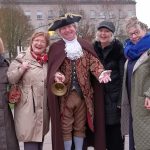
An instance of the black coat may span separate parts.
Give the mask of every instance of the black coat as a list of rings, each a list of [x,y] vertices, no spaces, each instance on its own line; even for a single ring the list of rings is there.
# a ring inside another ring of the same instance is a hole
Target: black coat
[[[109,46],[108,46],[103,49],[101,46],[100,42],[97,42],[97,40],[94,44],[94,48],[105,69],[108,70],[112,70],[111,77],[112,81],[106,84],[104,84],[104,92],[105,110],[106,124],[111,125],[116,124],[120,122],[120,117],[121,113],[119,108],[118,110],[118,105],[119,107],[121,102],[122,84],[123,78],[123,74],[125,59],[123,52],[123,46],[121,42],[119,40],[115,39],[114,39]]]
[[[8,84],[7,75],[8,63],[0,54],[0,150],[19,150],[19,145],[16,137],[14,123],[12,114],[10,108],[8,104],[8,100],[7,91]]]

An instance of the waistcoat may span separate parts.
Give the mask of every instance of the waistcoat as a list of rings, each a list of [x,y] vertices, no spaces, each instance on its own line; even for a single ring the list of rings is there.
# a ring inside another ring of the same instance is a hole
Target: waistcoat
[[[80,97],[83,97],[82,91],[78,81],[76,70],[76,61],[74,60],[71,61],[72,73],[71,82],[70,91],[69,89],[70,93],[72,90],[76,90],[76,91]]]

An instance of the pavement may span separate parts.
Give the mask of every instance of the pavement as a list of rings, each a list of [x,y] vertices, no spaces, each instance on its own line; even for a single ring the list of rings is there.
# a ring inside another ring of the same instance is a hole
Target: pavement
[[[50,125],[50,130],[49,131],[46,135],[44,139],[43,150],[52,150],[51,134],[51,127]],[[129,150],[129,139],[128,135],[126,136],[125,137],[125,143],[124,150]],[[24,147],[22,146],[24,146],[22,142],[19,143],[20,147],[20,150],[24,150]],[[86,150],[94,150],[94,148],[92,147],[90,147]],[[13,115],[14,113],[12,109]]]
[[[43,146],[43,150],[52,150],[51,136],[51,128],[50,126],[50,130],[45,137]],[[124,150],[129,150],[129,145],[128,147],[129,143],[129,138],[127,135],[125,138],[125,145]],[[21,141],[19,144],[20,146],[20,150],[24,150],[23,145],[23,144]],[[94,150],[94,148],[92,147],[90,147],[86,150]]]
[[[51,131],[51,127],[50,126],[50,130],[47,134],[45,137],[43,146],[43,150],[52,150],[51,136],[51,132],[49,132]],[[23,143],[21,142],[19,143],[20,147],[20,150],[24,150]],[[94,150],[94,148],[90,147],[86,150]]]
[[[43,150],[52,150],[51,137],[50,130],[45,137],[45,138],[43,146]],[[129,150],[129,145],[128,147],[129,143],[129,140],[127,135],[125,138],[125,145],[124,150]],[[20,143],[20,150],[24,150],[23,145],[24,144],[20,142],[19,145]],[[94,150],[94,148],[93,147],[90,147],[86,150]]]

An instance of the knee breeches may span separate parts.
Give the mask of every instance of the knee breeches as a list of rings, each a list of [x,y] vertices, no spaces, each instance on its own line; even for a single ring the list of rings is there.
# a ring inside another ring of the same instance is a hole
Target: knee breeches
[[[76,91],[72,91],[69,95],[67,99],[66,104],[65,111],[63,113],[63,117],[61,118],[62,124],[62,129],[63,137],[65,141],[67,140],[71,140],[72,138],[72,136],[83,137],[85,137],[85,133],[86,115],[86,109],[85,100],[81,99],[81,98],[77,93]]]

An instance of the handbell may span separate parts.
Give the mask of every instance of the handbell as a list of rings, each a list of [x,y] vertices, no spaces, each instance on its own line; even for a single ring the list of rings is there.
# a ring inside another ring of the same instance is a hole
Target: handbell
[[[67,90],[67,88],[64,83],[60,82],[56,82],[52,84],[51,89],[52,93],[57,96],[62,96],[66,94]]]

